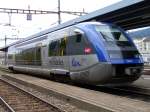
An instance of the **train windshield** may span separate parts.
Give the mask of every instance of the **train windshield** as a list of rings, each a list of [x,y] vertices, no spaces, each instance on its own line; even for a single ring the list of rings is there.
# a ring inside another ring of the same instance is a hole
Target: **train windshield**
[[[119,46],[127,46],[131,45],[128,39],[123,33],[120,29],[115,26],[101,25],[96,25],[95,27],[96,31],[102,35],[104,40],[109,43],[114,43],[118,45]]]

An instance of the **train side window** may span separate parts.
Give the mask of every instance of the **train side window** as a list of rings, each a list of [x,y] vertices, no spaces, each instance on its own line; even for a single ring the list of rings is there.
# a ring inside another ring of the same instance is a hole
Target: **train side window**
[[[52,41],[49,45],[49,56],[56,56],[56,50],[58,43],[58,41]]]
[[[79,43],[81,42],[83,35],[84,37],[84,32],[83,31],[79,29],[75,29],[74,32],[74,34],[76,38],[76,42]]]
[[[85,44],[86,44],[84,40],[85,36],[84,32],[79,29],[72,29],[70,35],[70,37],[68,39],[68,54],[71,55],[80,55],[84,54],[84,48]]]
[[[66,44],[67,38],[62,38],[60,39],[55,41],[50,44],[49,49],[49,56],[62,56],[66,55]]]
[[[65,34],[65,37],[63,34],[58,36],[60,36],[60,38],[56,40],[49,43],[48,54],[49,52],[49,57],[52,56],[63,56],[67,55],[66,52],[67,42],[68,38]]]
[[[81,41],[82,34],[77,34],[76,37],[76,42],[78,43],[82,42]]]
[[[50,51],[51,50],[55,49],[56,45],[57,45],[57,41],[54,41],[50,43],[49,46]]]
[[[91,44],[86,36],[86,35],[82,30],[78,29],[71,29],[70,36],[68,39],[68,47],[67,54],[70,55],[84,55],[93,54],[94,52],[94,50],[92,44]]]

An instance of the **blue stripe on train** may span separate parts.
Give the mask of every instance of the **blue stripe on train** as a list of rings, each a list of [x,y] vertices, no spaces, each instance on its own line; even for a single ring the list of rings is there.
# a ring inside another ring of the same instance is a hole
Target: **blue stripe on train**
[[[144,62],[142,60],[138,59],[112,59],[111,62],[113,64],[142,64]]]

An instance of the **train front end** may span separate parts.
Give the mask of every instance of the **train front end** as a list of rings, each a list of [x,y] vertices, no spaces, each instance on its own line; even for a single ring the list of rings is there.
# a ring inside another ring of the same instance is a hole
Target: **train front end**
[[[92,38],[89,40],[93,41],[93,45],[95,46],[95,50],[98,58],[99,60],[100,66],[105,65],[105,67],[100,71],[97,70],[97,74],[95,71],[93,74],[101,75],[102,76],[103,74],[108,77],[106,78],[102,81],[101,82],[105,84],[105,83],[109,84],[123,84],[130,83],[136,80],[141,76],[143,68],[143,61],[142,57],[138,51],[131,38],[120,28],[114,25],[104,24],[96,24],[92,26],[92,27],[96,34],[93,40],[92,39]],[[95,38],[96,40],[96,41],[94,40]],[[98,69],[101,67],[97,68]]]

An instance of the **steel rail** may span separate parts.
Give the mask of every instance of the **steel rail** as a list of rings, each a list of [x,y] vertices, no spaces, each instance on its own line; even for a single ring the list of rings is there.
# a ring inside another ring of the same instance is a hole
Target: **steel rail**
[[[4,107],[5,106],[8,110],[10,112],[15,112],[11,106],[7,103],[5,101],[2,97],[0,97],[0,101]]]

